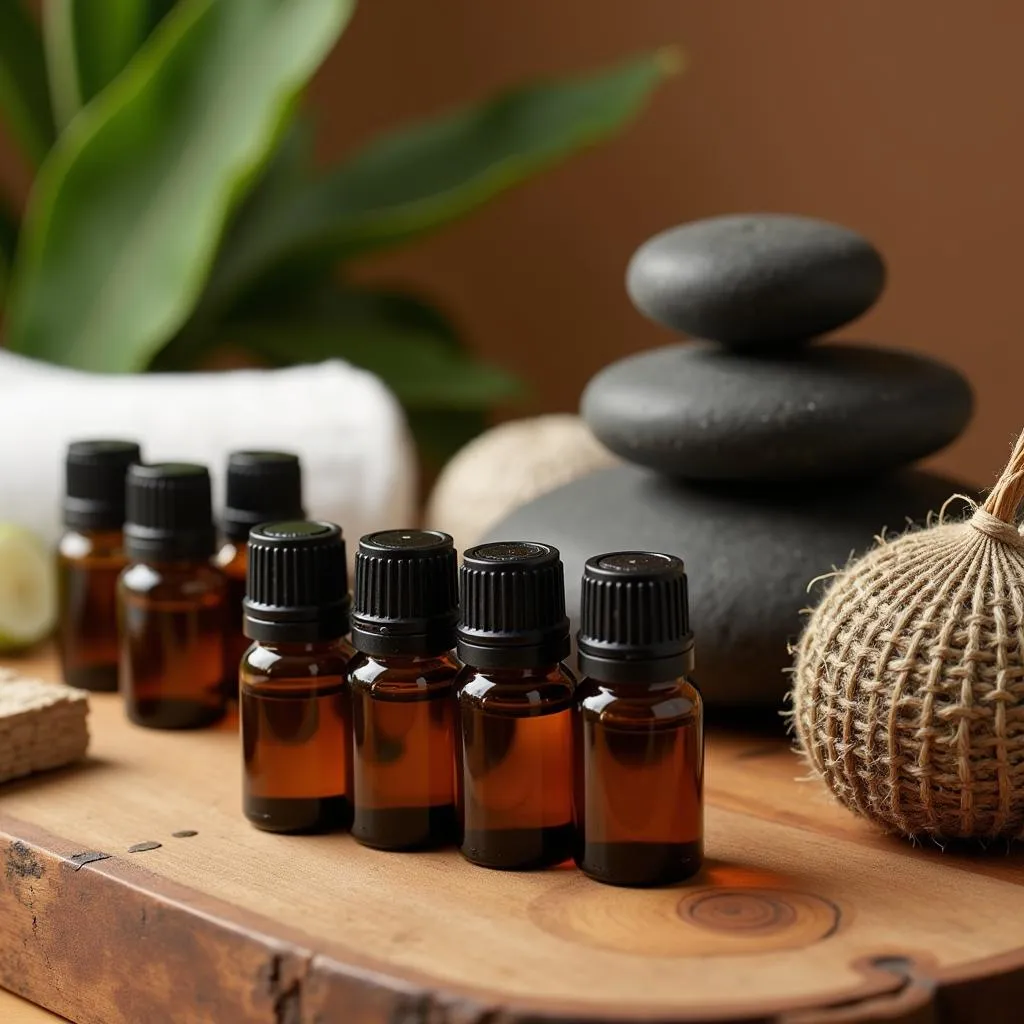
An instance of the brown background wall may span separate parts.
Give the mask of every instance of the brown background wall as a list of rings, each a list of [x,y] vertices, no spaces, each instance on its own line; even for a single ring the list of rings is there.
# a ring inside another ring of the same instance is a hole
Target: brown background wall
[[[523,373],[536,385],[535,409],[572,409],[588,375],[617,356],[669,340],[668,333],[638,317],[625,297],[621,279],[629,254],[648,234],[684,220],[730,211],[779,210],[820,216],[854,226],[876,241],[890,262],[890,287],[877,309],[846,333],[934,354],[966,371],[978,393],[977,417],[965,437],[934,462],[979,483],[990,480],[1024,421],[1019,348],[1024,228],[1024,70],[1020,58],[1024,8],[1017,0],[622,0],[373,0],[364,4],[316,83],[313,100],[321,114],[323,159],[336,158],[378,129],[443,108],[524,77],[596,65],[643,48],[681,42],[690,57],[689,71],[665,87],[646,116],[627,135],[522,189],[479,215],[403,253],[380,258],[367,272],[373,277],[408,281],[429,290],[450,308],[481,352]],[[0,152],[0,178],[19,178]]]

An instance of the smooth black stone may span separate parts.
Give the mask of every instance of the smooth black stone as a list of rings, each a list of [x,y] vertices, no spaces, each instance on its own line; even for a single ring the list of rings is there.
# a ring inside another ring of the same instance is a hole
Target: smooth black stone
[[[560,549],[565,568],[567,610],[577,630],[582,566],[589,556],[619,550],[644,549],[680,555],[686,563],[696,655],[695,679],[708,706],[780,706],[789,687],[787,643],[796,638],[802,626],[801,610],[815,603],[825,590],[822,582],[808,590],[809,582],[870,548],[880,531],[903,532],[909,519],[920,523],[955,493],[977,496],[971,485],[918,471],[828,485],[687,485],[635,467],[623,466],[594,473],[534,500],[491,528],[483,540],[522,539],[549,542]],[[956,502],[946,515],[963,515],[964,507]]]
[[[675,227],[651,238],[635,252],[627,271],[627,289],[636,307],[649,318],[692,336],[741,347],[802,343],[854,320],[874,305],[884,288],[886,273],[882,256],[867,239],[845,227],[810,218],[775,214],[751,214],[716,217]]]
[[[903,466],[941,449],[957,437],[969,420],[973,405],[970,386],[955,369],[925,357],[902,351],[855,345],[827,345],[782,355],[742,354],[709,345],[680,344],[662,347],[620,360],[601,371],[589,382],[582,399],[581,412],[598,439],[625,460],[692,480],[785,480],[837,477],[879,472]]]

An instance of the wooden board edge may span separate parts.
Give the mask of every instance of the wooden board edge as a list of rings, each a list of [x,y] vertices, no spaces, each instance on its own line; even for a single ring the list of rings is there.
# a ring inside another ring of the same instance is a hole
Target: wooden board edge
[[[189,1020],[262,1024],[441,1024],[617,1024],[625,1019],[700,1024],[727,1021],[745,1024],[802,1024],[863,1019],[857,1009],[889,1005],[897,1014],[886,1019],[917,1024],[918,1017],[901,1017],[900,1004],[917,1012],[923,1005],[971,1005],[977,983],[989,983],[989,963],[1003,980],[1000,991],[1019,1005],[1024,992],[1024,949],[950,974],[946,980],[921,959],[873,958],[857,965],[862,981],[853,991],[832,994],[825,1006],[821,1000],[778,1000],[771,1005],[723,1007],[693,1006],[680,1016],[678,1008],[636,1010],[628,1006],[605,1006],[596,1016],[591,1005],[520,1000],[499,1003],[485,992],[438,986],[436,980],[406,972],[398,977],[370,961],[319,949],[309,937],[283,928],[253,913],[164,878],[114,855],[90,861],[63,839],[19,819],[0,814],[0,986],[81,1024],[157,1024],[179,1020],[188,1006]]]

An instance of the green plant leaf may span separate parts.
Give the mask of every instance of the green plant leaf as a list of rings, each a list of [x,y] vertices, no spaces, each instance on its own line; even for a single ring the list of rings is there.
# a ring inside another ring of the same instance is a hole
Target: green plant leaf
[[[288,125],[255,184],[236,209],[225,237],[230,238],[238,223],[245,220],[252,210],[269,203],[296,185],[307,174],[312,162],[314,138],[314,125],[298,111]],[[220,326],[190,322],[158,352],[154,354],[147,368],[158,371],[195,369],[212,350],[218,347],[221,335]],[[323,287],[323,281],[317,280],[304,282],[304,287],[268,288],[252,296],[246,310],[247,317],[276,316],[286,311],[297,310],[307,291]]]
[[[334,327],[319,325],[287,324],[235,328],[228,334],[232,343],[248,349],[278,365],[286,365],[340,358],[372,372],[383,380],[408,409],[486,410],[497,402],[521,398],[524,390],[520,381],[502,369],[474,359],[452,347],[429,332],[374,325]]]
[[[228,217],[272,152],[295,98],[331,47],[352,12],[353,0],[184,0],[155,31],[126,69],[71,123],[38,176],[29,205],[10,295],[8,337],[12,349],[46,360],[97,371],[120,372],[142,370],[184,323],[203,286]]]
[[[95,0],[43,0],[43,18],[48,66],[55,118],[63,129],[78,110],[120,73],[152,30],[174,5],[168,0],[103,0],[102,12],[98,12]]]
[[[202,307],[206,317],[235,304],[238,297],[272,273],[299,260],[334,261],[405,242],[462,217],[504,191],[586,147],[613,135],[638,113],[658,83],[680,64],[676,52],[661,50],[588,76],[516,89],[478,106],[436,118],[379,139],[339,168],[244,222],[218,260]]]
[[[45,60],[39,30],[20,0],[0,0],[0,114],[23,154],[34,166],[41,162],[54,141],[55,130],[51,112]]]

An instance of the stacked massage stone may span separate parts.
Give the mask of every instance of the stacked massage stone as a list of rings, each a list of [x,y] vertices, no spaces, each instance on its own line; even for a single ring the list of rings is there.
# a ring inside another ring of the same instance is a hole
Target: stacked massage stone
[[[643,548],[679,554],[687,564],[697,648],[697,676],[709,706],[781,705],[787,686],[788,643],[798,634],[810,582],[868,548],[881,530],[900,531],[938,509],[952,493],[972,493],[970,485],[906,467],[954,441],[971,417],[971,387],[954,368],[908,352],[856,343],[811,344],[863,314],[878,300],[886,281],[883,257],[865,238],[843,227],[806,218],[764,214],[720,217],[684,225],[653,237],[635,252],[626,283],[635,307],[653,320],[698,340],[656,348],[616,362],[595,375],[583,393],[582,414],[597,438],[628,463],[580,479],[527,504],[488,531],[488,539],[535,538],[557,545],[564,556],[570,615],[578,616],[578,588],[584,560],[595,552]]]

